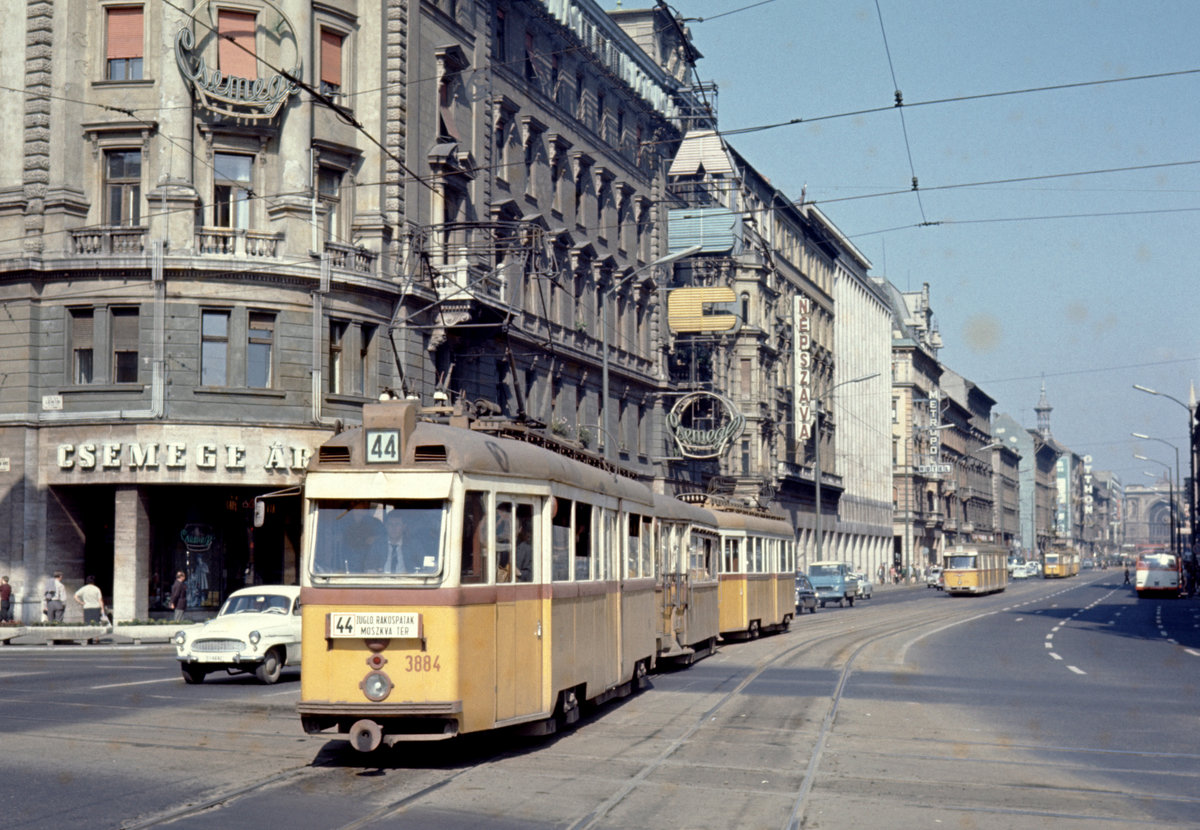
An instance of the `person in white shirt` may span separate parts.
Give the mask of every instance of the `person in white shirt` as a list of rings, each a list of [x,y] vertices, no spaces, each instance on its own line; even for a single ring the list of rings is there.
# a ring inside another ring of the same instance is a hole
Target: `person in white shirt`
[[[102,593],[96,585],[94,576],[87,576],[85,585],[76,591],[74,595],[75,601],[83,607],[83,620],[85,624],[99,624],[102,616],[106,616]]]

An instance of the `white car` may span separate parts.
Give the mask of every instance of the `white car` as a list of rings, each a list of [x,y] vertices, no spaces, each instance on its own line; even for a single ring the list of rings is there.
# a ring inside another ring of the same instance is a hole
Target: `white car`
[[[856,572],[854,575],[858,581],[856,596],[859,598],[871,598],[873,591],[873,584],[870,578],[863,572]]]
[[[301,659],[301,618],[298,586],[264,585],[240,589],[230,595],[216,617],[198,629],[178,631],[173,640],[185,683],[202,683],[207,673],[223,670],[233,673],[254,673],[261,682],[269,684],[277,682],[284,666],[299,666]]]
[[[1011,579],[1025,579],[1030,577],[1036,573],[1036,570],[1028,563],[1019,563],[1014,566],[1011,575]]]

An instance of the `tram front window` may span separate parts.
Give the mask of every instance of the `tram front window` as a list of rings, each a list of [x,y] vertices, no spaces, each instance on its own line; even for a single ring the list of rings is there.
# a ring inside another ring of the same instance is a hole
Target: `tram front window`
[[[314,573],[328,574],[407,576],[430,576],[440,572],[441,527],[445,504],[439,500],[356,501],[325,500],[318,503],[313,568]]]
[[[958,556],[950,556],[946,557],[945,565],[946,569],[953,570],[969,570],[977,568],[976,560],[976,556],[968,556],[960,555]]]

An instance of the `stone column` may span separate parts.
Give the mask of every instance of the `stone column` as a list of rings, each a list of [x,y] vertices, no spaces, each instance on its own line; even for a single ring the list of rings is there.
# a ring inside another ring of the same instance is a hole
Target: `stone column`
[[[115,621],[133,619],[145,620],[149,617],[148,596],[150,561],[150,527],[145,493],[137,486],[120,486],[116,488],[114,508],[114,564],[111,618]]]

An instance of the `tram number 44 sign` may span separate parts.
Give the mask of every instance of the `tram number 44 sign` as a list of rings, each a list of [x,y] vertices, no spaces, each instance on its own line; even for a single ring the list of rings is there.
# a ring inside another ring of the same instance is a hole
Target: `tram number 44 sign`
[[[371,463],[400,463],[400,439],[398,430],[379,430],[367,429],[366,434],[366,462]]]
[[[422,634],[422,621],[420,613],[356,612],[329,612],[327,620],[327,636],[332,639],[345,638],[370,638],[393,639],[420,638]]]

